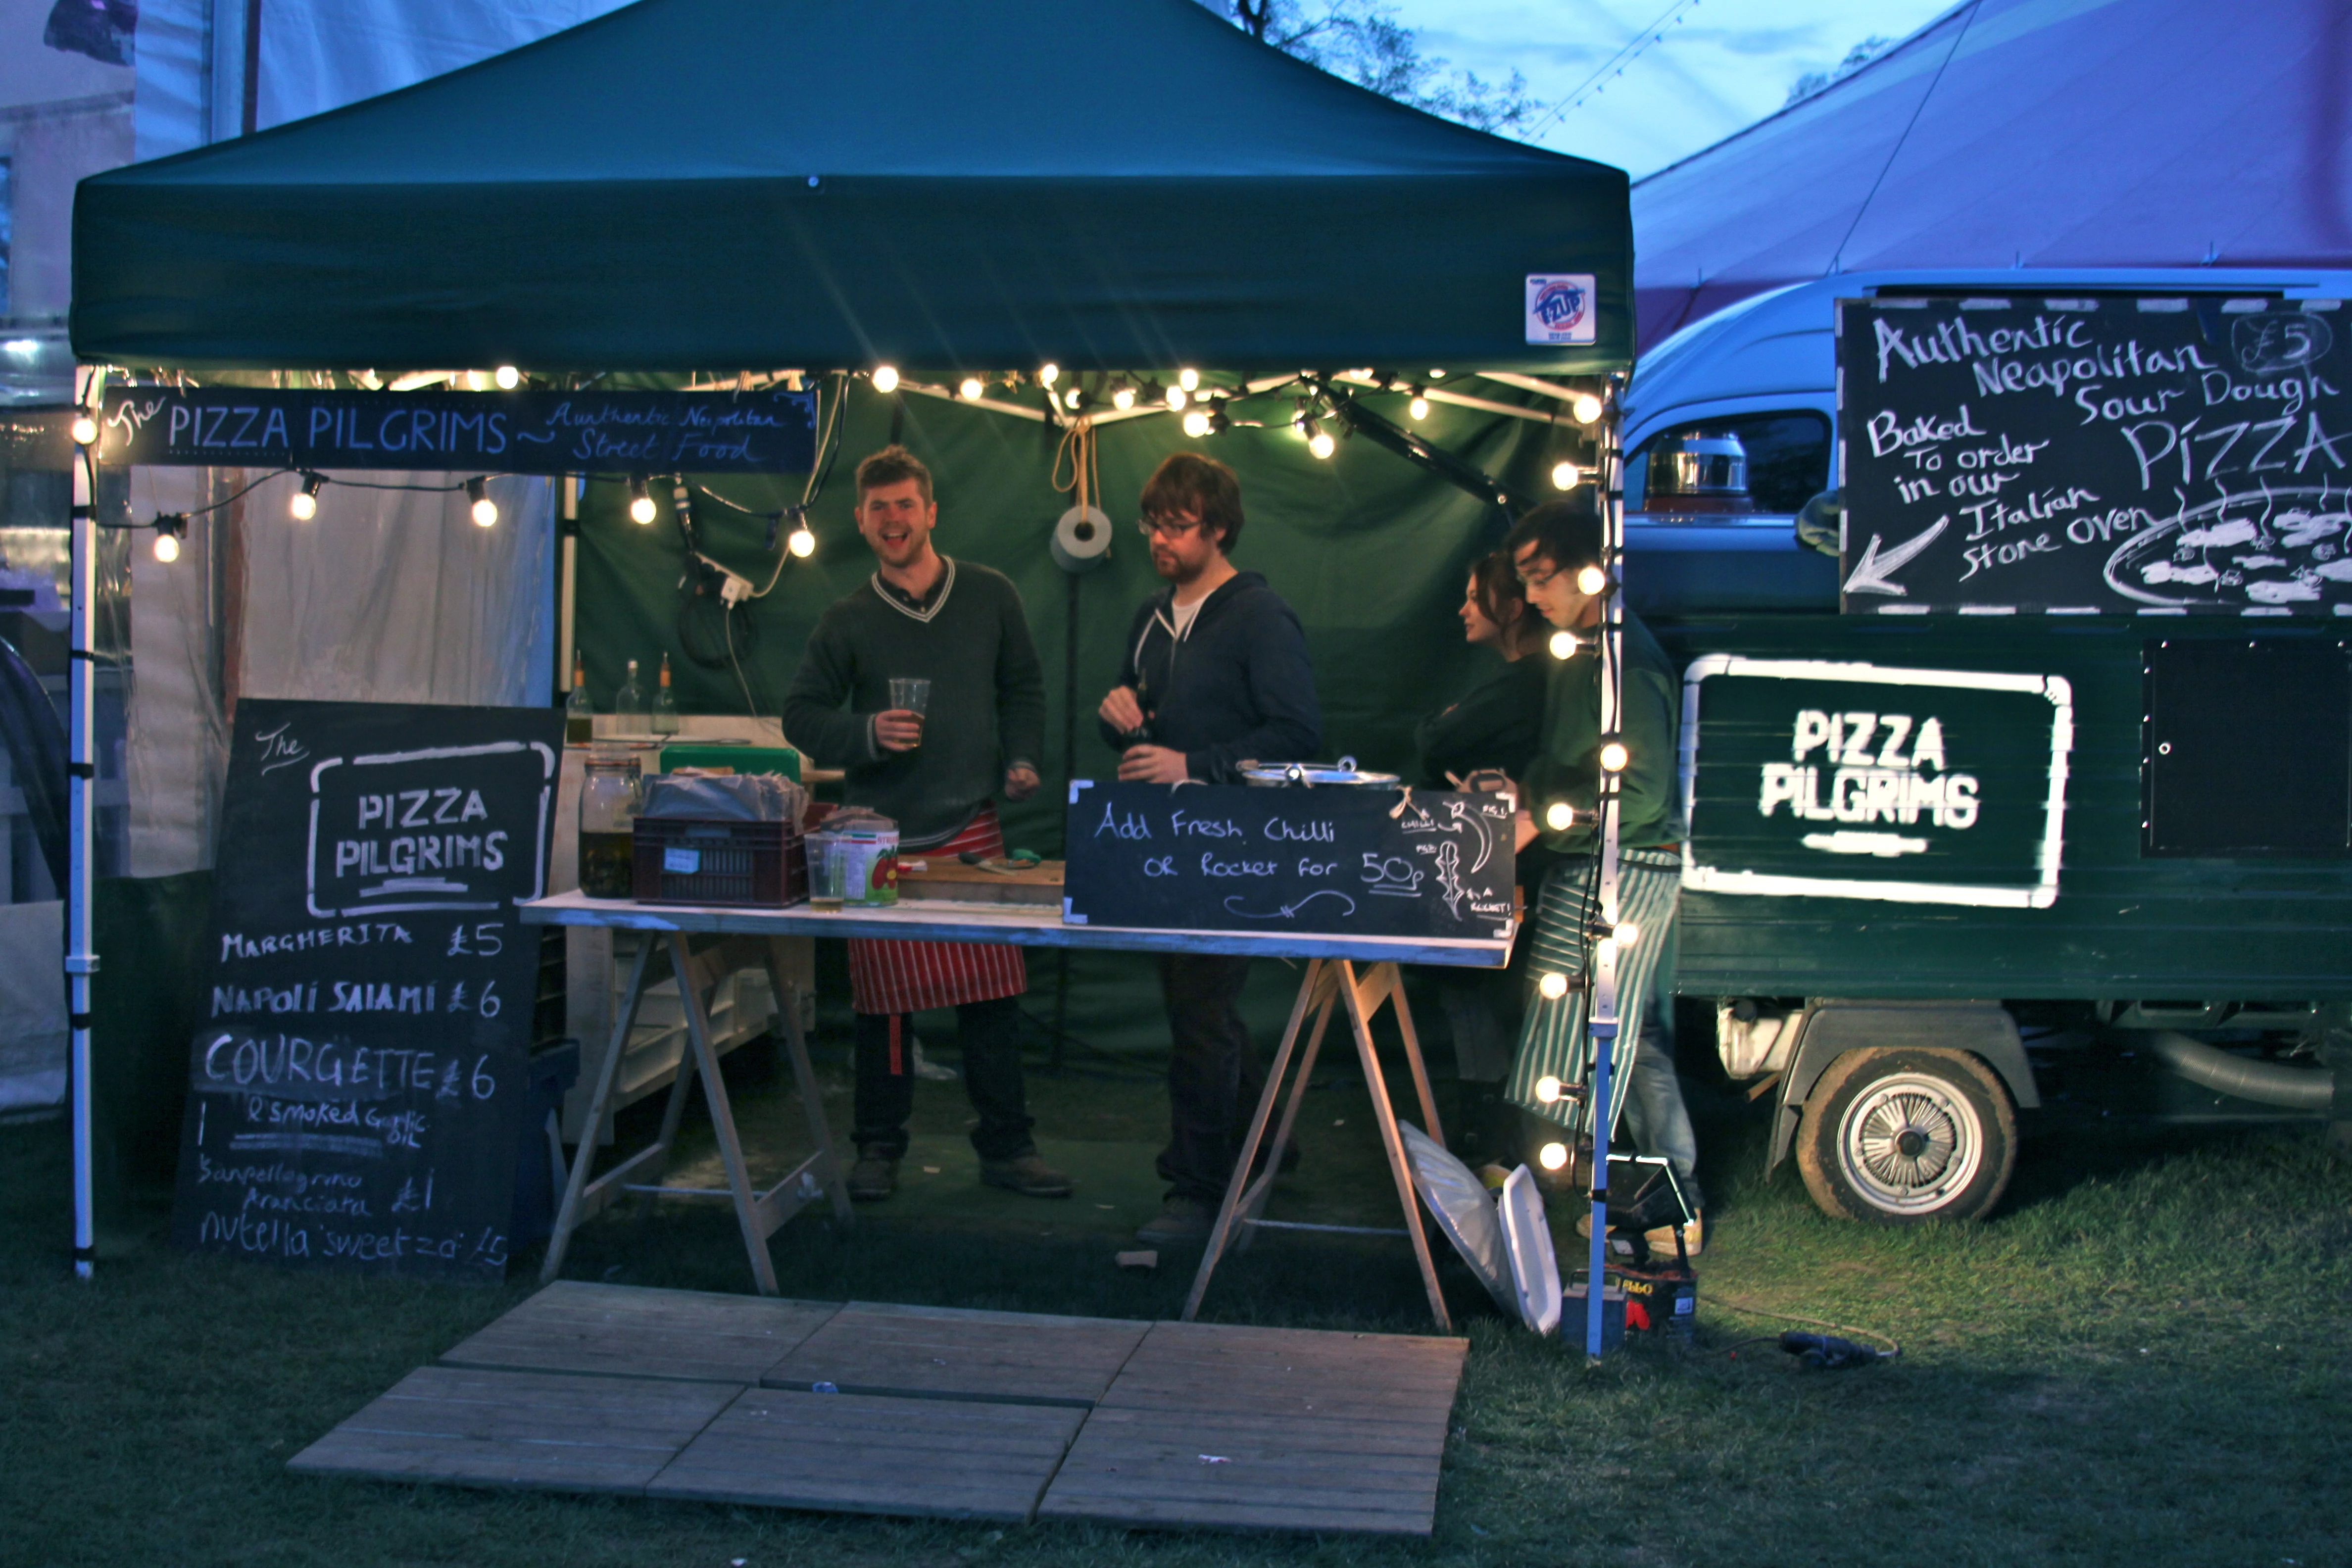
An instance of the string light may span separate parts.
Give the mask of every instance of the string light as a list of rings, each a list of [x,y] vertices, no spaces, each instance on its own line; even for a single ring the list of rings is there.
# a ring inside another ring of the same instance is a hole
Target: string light
[[[1443,368],[1433,368],[1429,373],[1429,379],[1433,380],[1443,380],[1448,373]]]
[[[518,367],[509,364],[501,364],[495,369],[495,382],[501,390],[512,390],[519,386],[521,378]]]
[[[1633,921],[1622,921],[1614,928],[1613,938],[1622,947],[1631,947],[1638,941],[1640,933],[1638,926]]]
[[[1337,441],[1329,432],[1315,426],[1311,420],[1307,444],[1310,453],[1318,459],[1328,460],[1335,454]]]
[[[466,481],[465,489],[470,502],[471,517],[476,525],[484,528],[494,526],[499,520],[499,510],[495,502],[488,498],[486,492],[486,479],[478,476]]]
[[[1408,404],[1408,412],[1411,418],[1417,422],[1426,418],[1430,411],[1430,401],[1423,392],[1416,388]]]
[[[1122,412],[1132,409],[1137,400],[1136,390],[1130,385],[1122,384],[1114,390],[1112,400],[1115,408]]]
[[[1538,992],[1547,1000],[1559,1000],[1567,994],[1568,983],[1565,975],[1557,973],[1543,974],[1538,983]]]
[[[1583,640],[1572,631],[1556,631],[1549,640],[1549,652],[1554,658],[1564,661],[1573,657],[1583,646]]]
[[[95,445],[99,438],[99,426],[95,419],[85,411],[77,415],[69,426],[70,437],[76,444],[85,447]]]
[[[1574,489],[1581,480],[1581,473],[1575,462],[1564,460],[1555,464],[1551,471],[1551,480],[1556,489],[1565,491]]]
[[[186,514],[163,514],[156,517],[153,526],[155,532],[152,552],[155,561],[166,564],[177,562],[181,553],[181,536],[188,524]]]
[[[633,521],[640,525],[651,524],[656,514],[656,504],[649,494],[647,475],[632,473],[627,481],[630,495],[629,514]]]
[[[965,401],[977,401],[982,395],[984,390],[984,384],[981,378],[974,376],[967,376],[961,381],[959,387],[959,394]]]
[[[1048,361],[1041,366],[1036,374],[1040,386],[1050,388],[1055,384],[1061,374],[1059,364]]]
[[[1575,813],[1573,807],[1566,802],[1554,802],[1546,809],[1545,821],[1548,829],[1557,832],[1568,830],[1574,824]]]
[[[289,499],[289,509],[291,517],[298,521],[309,521],[314,518],[318,510],[318,497],[325,482],[324,477],[319,473],[304,471],[300,489]]]
[[[1554,1142],[1544,1145],[1538,1154],[1538,1162],[1545,1170],[1557,1172],[1568,1163],[1568,1152],[1563,1142]]]
[[[1211,432],[1212,423],[1210,415],[1202,410],[1196,408],[1184,413],[1181,427],[1188,437],[1198,439],[1205,437]]]
[[[1186,367],[1179,370],[1178,385],[1188,394],[1197,390],[1200,384],[1200,374],[1195,368]]]
[[[899,384],[899,374],[895,367],[887,363],[877,366],[871,374],[871,382],[876,391],[886,395],[895,392]]]
[[[1555,1076],[1547,1075],[1538,1079],[1535,1088],[1535,1097],[1539,1103],[1549,1104],[1558,1102],[1562,1098],[1562,1086],[1560,1080]]]
[[[1169,407],[1174,411],[1182,411],[1190,401],[1188,391],[1180,385],[1168,387],[1164,395]]]
[[[803,519],[796,526],[787,538],[787,547],[793,557],[805,560],[813,554],[816,547],[816,538]]]
[[[1605,772],[1614,773],[1623,772],[1630,761],[1630,752],[1621,740],[1611,738],[1605,740],[1599,750],[1598,758],[1600,767]]]
[[[1571,403],[1571,411],[1574,417],[1579,423],[1589,425],[1599,419],[1603,412],[1603,405],[1599,398],[1588,393],[1578,395]]]
[[[1580,593],[1589,597],[1598,596],[1609,588],[1610,580],[1606,572],[1598,564],[1587,564],[1580,569],[1575,579],[1575,585]]]

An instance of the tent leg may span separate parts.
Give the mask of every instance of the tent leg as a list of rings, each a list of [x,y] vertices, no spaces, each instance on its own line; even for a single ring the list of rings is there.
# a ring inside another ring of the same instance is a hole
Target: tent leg
[[[91,948],[93,731],[95,711],[90,641],[95,592],[94,456],[86,448],[75,454],[69,547],[71,605],[69,639],[68,886],[67,889],[65,973],[68,994],[70,1109],[74,1272],[84,1280],[92,1277],[94,1261],[93,1102],[91,1074],[90,980],[100,962]]]

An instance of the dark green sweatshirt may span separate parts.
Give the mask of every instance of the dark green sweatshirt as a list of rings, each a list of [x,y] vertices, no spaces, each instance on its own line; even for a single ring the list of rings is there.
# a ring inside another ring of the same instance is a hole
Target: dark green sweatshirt
[[[1423,786],[1438,789],[1450,788],[1446,774],[1463,776],[1479,768],[1499,769],[1517,781],[1540,744],[1549,658],[1538,651],[1511,662],[1486,661],[1471,685],[1453,702],[1421,720],[1414,732]]]
[[[874,577],[827,609],[807,645],[782,712],[787,740],[820,764],[846,769],[845,801],[873,808],[898,821],[904,845],[933,845],[953,836],[1001,786],[1004,770],[1018,764],[1036,768],[1043,750],[1045,703],[1042,670],[1017,590],[1003,574],[945,558],[941,577],[919,605]],[[886,752],[873,739],[872,718],[889,708],[888,681],[897,677],[927,677],[932,684],[921,745],[908,752]]]
[[[1681,835],[1678,807],[1679,684],[1672,666],[1641,620],[1628,610],[1623,638],[1625,705],[1621,731],[1631,755],[1620,794],[1621,846],[1631,847],[1653,847],[1677,841]],[[1566,832],[1543,831],[1540,841],[1555,853],[1590,853],[1597,844],[1590,818],[1597,795],[1600,725],[1600,660],[1588,649],[1564,661],[1536,655],[1552,667],[1547,688],[1541,747],[1521,783],[1538,826],[1549,803],[1565,799],[1577,812],[1577,822]]]

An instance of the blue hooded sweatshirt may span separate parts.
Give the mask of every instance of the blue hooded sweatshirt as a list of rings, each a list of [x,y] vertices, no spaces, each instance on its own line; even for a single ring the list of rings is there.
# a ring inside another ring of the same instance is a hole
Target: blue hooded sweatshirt
[[[1205,597],[1181,639],[1175,634],[1172,585],[1155,595],[1139,608],[1129,629],[1119,682],[1135,689],[1150,724],[1149,742],[1183,752],[1192,778],[1209,783],[1239,783],[1239,762],[1315,761],[1321,746],[1319,710],[1304,634],[1297,616],[1258,573],[1242,571]],[[1100,732],[1116,750],[1132,743],[1104,722]]]

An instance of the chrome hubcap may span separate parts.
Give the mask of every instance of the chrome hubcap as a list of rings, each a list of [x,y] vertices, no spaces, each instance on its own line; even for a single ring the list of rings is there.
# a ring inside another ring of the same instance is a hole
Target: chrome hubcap
[[[1906,1214],[1929,1214],[1950,1202],[1969,1186],[1981,1164],[1984,1139],[1975,1109],[1945,1080],[1919,1074],[1899,1074],[1875,1081],[1848,1107],[1838,1130],[1838,1148],[1846,1178],[1865,1199],[1883,1211]]]

